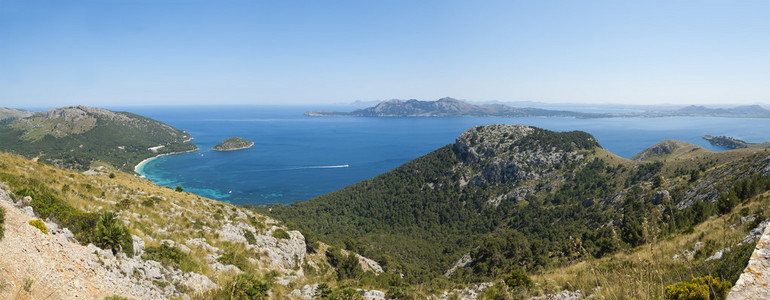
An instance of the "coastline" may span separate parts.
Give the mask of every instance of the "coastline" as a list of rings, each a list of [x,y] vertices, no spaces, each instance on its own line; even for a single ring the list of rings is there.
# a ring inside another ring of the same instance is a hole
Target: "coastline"
[[[199,149],[197,146],[196,148],[191,150],[174,152],[161,154],[145,159],[138,163],[134,168],[134,172],[140,176],[138,177],[145,178],[145,176],[139,172],[140,168],[145,164],[155,159],[163,156],[187,153],[198,151]]]

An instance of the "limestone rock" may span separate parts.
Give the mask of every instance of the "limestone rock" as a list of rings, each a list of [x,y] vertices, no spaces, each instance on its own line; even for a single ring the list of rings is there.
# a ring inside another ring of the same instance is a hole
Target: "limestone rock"
[[[144,253],[145,245],[144,241],[139,237],[135,235],[132,235],[134,254],[136,256],[140,256]]]
[[[770,227],[766,227],[752,254],[748,264],[728,295],[726,299],[766,299],[770,292]]]

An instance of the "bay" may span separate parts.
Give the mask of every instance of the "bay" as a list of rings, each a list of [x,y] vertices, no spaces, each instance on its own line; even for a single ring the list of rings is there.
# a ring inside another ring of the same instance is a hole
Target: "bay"
[[[351,107],[255,106],[207,106],[173,107],[154,106],[150,107],[119,107],[111,109],[128,111],[158,120],[191,133],[200,150],[184,154],[164,156],[150,160],[140,168],[139,173],[161,186],[183,186],[184,190],[206,197],[235,204],[286,204],[296,201],[304,201],[378,175],[447,144],[453,143],[456,137],[472,126],[495,124],[523,124],[558,131],[582,130],[592,134],[605,149],[627,158],[665,139],[674,139],[696,144],[712,151],[722,151],[726,149],[712,145],[702,139],[702,135],[727,135],[750,142],[770,141],[770,119],[710,118],[702,117],[631,118],[580,119],[570,118],[479,118],[475,117],[413,118],[310,117],[302,115],[304,111],[322,109],[348,111]],[[226,152],[214,151],[210,149],[227,137],[239,136],[256,143],[251,149]]]

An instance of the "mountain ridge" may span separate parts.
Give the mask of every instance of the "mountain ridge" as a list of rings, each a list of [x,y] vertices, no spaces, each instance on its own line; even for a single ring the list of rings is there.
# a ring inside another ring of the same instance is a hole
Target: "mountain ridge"
[[[449,97],[445,97],[434,101],[423,101],[412,99],[404,101],[400,100],[394,100],[382,101],[375,106],[348,112],[309,111],[304,114],[310,116],[349,116],[372,117],[494,117],[520,117],[543,116],[551,116],[589,118],[605,117],[609,115],[603,114],[551,110],[532,108],[516,108],[501,104],[488,104],[476,105]]]

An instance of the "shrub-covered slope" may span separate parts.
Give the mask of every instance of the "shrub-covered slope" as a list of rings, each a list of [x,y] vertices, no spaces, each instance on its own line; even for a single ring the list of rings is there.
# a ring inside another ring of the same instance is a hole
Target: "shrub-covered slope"
[[[115,112],[103,109],[75,106],[28,114],[19,114],[0,123],[0,151],[12,152],[31,158],[37,157],[50,164],[69,168],[86,169],[95,161],[107,163],[124,171],[132,171],[134,166],[144,159],[160,154],[196,150],[195,145],[186,142],[192,138],[188,133],[157,121],[127,112]]]
[[[650,228],[655,228],[657,236],[672,236],[719,213],[730,211],[737,202],[768,188],[768,153],[755,151],[735,151],[715,153],[699,151],[654,162],[640,162],[623,159],[603,150],[594,138],[583,132],[560,133],[521,125],[491,125],[471,128],[460,136],[454,144],[446,146],[379,176],[305,202],[273,207],[271,215],[297,225],[304,231],[317,234],[321,240],[353,250],[376,259],[388,269],[405,274],[409,278],[421,281],[441,276],[467,253],[470,257],[450,277],[467,281],[481,281],[495,278],[519,268],[530,271],[570,264],[585,259],[604,256],[649,242],[651,238]]]
[[[328,270],[323,259],[306,254],[305,238],[298,232],[290,230],[276,221],[243,208],[158,186],[145,179],[106,168],[82,173],[56,168],[15,155],[0,153],[0,209],[13,217],[14,224],[10,228],[1,223],[6,230],[0,244],[4,255],[0,256],[0,271],[0,283],[21,287],[25,279],[31,279],[35,284],[29,293],[19,288],[0,290],[0,298],[34,297],[43,299],[53,290],[68,291],[56,298],[104,298],[106,291],[137,299],[152,299],[178,297],[184,294],[210,299],[219,299],[236,289],[233,284],[263,285],[264,289],[254,290],[264,297],[270,289],[279,296],[283,288],[277,282],[305,281],[303,265]],[[31,220],[38,224],[45,220],[46,234],[28,224]],[[25,261],[30,267],[20,267]]]

